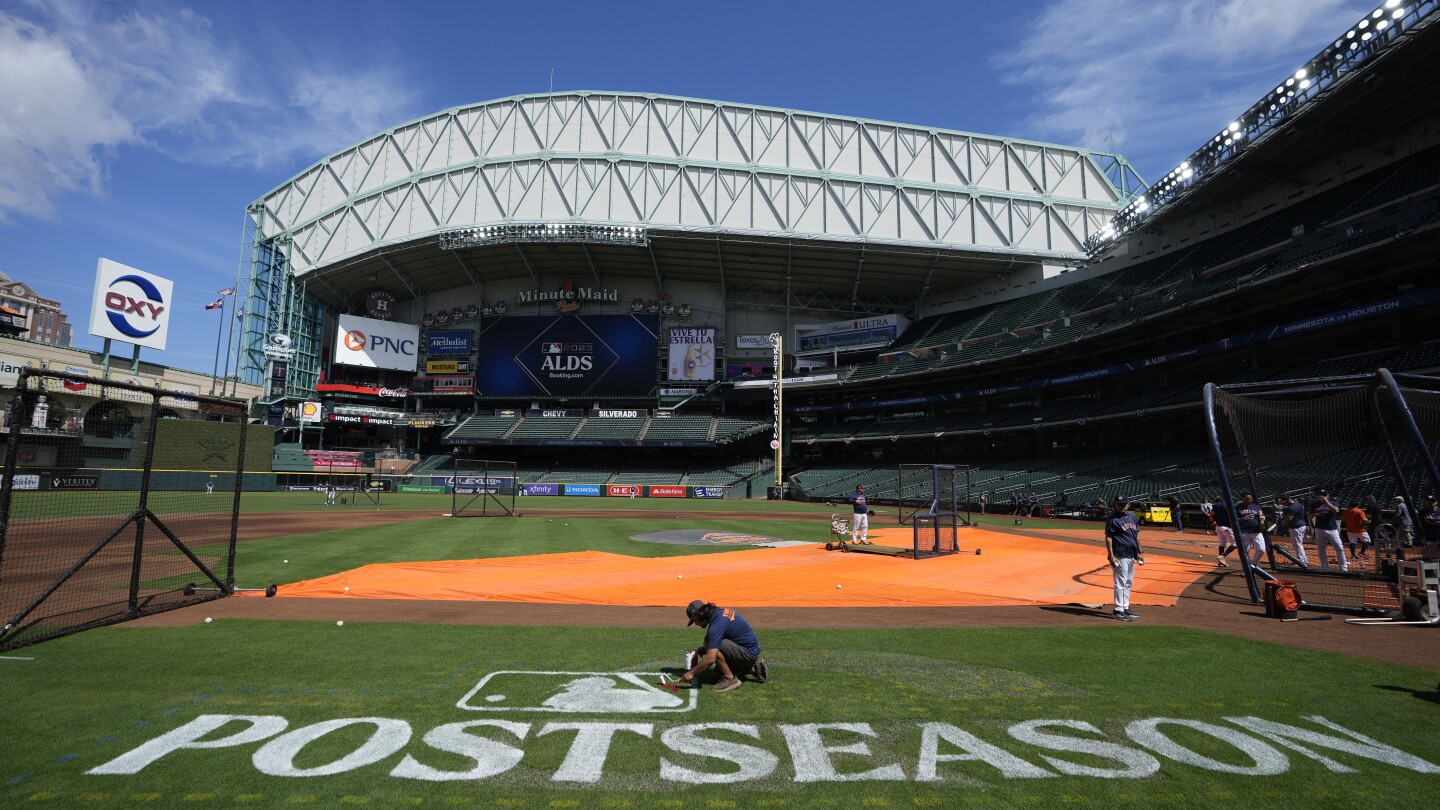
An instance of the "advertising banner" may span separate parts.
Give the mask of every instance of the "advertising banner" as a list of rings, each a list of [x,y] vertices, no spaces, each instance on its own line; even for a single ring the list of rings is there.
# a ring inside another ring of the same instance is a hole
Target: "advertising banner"
[[[652,485],[648,487],[648,497],[686,498],[687,494],[687,487],[682,485]]]
[[[653,391],[656,380],[655,361],[658,342],[658,316],[649,315],[571,315],[559,316],[512,316],[496,319],[476,336],[476,351],[482,362],[477,363],[476,388],[486,396],[645,396]]]
[[[668,330],[668,380],[675,381],[710,380],[715,378],[714,360],[715,328],[695,328],[673,327]]]
[[[17,474],[14,478],[12,488],[14,490],[38,490],[40,479],[38,475],[32,474]]]
[[[173,304],[173,281],[101,258],[98,263],[89,327],[89,334],[102,338],[117,340],[135,345],[162,350],[166,348],[170,315]]]
[[[338,326],[333,356],[336,363],[349,365],[414,372],[417,367],[419,326],[345,315],[337,317]]]
[[[565,484],[563,487],[563,494],[569,496],[595,496],[597,497],[602,495],[602,486],[589,484]]]
[[[72,475],[70,476],[52,476],[50,483],[50,489],[98,489],[98,477],[93,475]]]
[[[472,337],[471,330],[433,330],[428,333],[426,339],[426,353],[428,357],[467,356],[471,353]]]
[[[549,483],[528,483],[522,484],[521,495],[556,496],[560,494],[560,485]]]
[[[513,477],[507,476],[460,476],[431,476],[431,485],[454,487],[457,492],[464,494],[508,494],[512,491],[515,481]]]
[[[706,486],[696,486],[691,488],[691,498],[724,498],[726,493],[726,487]]]
[[[466,360],[428,360],[425,366],[425,373],[430,374],[468,374],[470,370],[470,362]]]
[[[406,485],[402,484],[396,486],[396,491],[400,493],[415,493],[444,494],[448,492],[447,488],[443,486],[419,485]]]
[[[301,402],[298,412],[298,421],[305,423],[319,423],[321,420],[322,407],[320,402],[312,401]]]
[[[607,485],[607,494],[611,497],[638,497],[642,495],[642,487],[637,485]]]
[[[736,335],[736,350],[743,350],[766,351],[770,349],[769,334],[757,334],[755,335]]]

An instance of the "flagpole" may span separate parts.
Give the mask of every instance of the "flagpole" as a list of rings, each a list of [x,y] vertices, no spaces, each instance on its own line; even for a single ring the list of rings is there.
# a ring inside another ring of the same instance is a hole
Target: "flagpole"
[[[225,396],[225,393],[229,384],[229,376],[231,356],[234,352],[233,335],[235,320],[238,320],[238,309],[235,318],[231,318],[225,345],[225,356],[224,375],[226,382],[221,387],[221,396]],[[235,299],[239,301],[238,288],[237,284]],[[238,371],[238,361],[237,363],[237,373]]]
[[[212,368],[212,383],[210,389],[209,394],[214,396],[219,368],[219,357],[221,341],[224,329],[225,310],[224,301],[229,296],[221,296],[220,303],[221,320],[217,325],[217,338],[214,362]]]

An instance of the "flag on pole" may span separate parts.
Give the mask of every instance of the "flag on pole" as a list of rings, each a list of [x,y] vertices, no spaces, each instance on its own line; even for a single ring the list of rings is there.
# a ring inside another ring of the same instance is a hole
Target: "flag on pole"
[[[228,288],[217,291],[217,294],[223,296],[229,296],[235,293],[235,288]]]
[[[245,315],[245,311],[244,308],[238,308],[235,314],[236,319],[243,319]]]
[[[212,310],[221,308],[223,303],[223,299],[216,299],[215,301],[209,304],[205,305],[205,310]]]

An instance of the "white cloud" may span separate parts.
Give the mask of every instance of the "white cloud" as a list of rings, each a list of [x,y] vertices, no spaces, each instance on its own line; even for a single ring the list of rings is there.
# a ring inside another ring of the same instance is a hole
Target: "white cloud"
[[[1199,147],[1203,140],[1258,100],[1271,86],[1320,50],[1374,5],[1350,0],[1059,0],[1041,10],[1017,45],[999,63],[1013,85],[1035,90],[1026,124],[1035,136],[1125,154],[1151,180]]]
[[[49,216],[60,196],[69,192],[104,193],[107,161],[123,146],[150,148],[189,162],[265,168],[316,159],[408,117],[415,105],[396,71],[373,67],[348,72],[343,65],[316,66],[283,41],[268,40],[262,53],[243,47],[194,10],[141,3],[121,7],[84,0],[60,0],[18,6],[0,13],[0,222],[18,215]]]

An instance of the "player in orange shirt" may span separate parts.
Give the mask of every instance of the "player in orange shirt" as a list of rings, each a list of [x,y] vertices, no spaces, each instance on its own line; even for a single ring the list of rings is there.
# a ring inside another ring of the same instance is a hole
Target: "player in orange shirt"
[[[1341,518],[1347,534],[1351,554],[1357,560],[1366,558],[1372,541],[1367,529],[1367,516],[1357,503],[1352,502],[1351,506],[1341,514]],[[1357,554],[1357,541],[1359,545],[1359,549]]]

